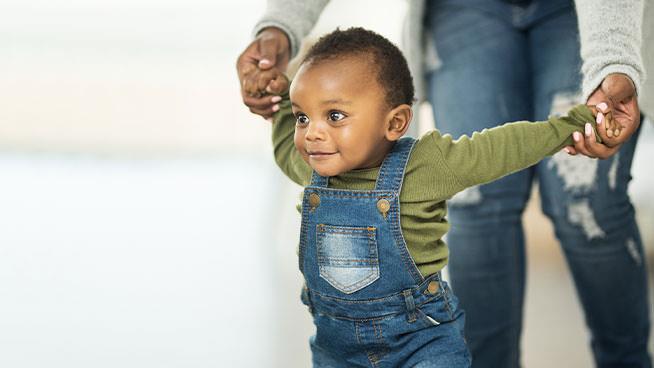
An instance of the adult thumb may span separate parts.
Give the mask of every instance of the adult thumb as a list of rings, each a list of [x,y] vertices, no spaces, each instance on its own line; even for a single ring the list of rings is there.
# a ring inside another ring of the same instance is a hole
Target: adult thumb
[[[263,70],[269,69],[275,66],[277,62],[277,56],[279,52],[280,42],[279,44],[278,40],[272,37],[262,37],[259,41],[259,50],[260,58],[258,63],[258,67]]]

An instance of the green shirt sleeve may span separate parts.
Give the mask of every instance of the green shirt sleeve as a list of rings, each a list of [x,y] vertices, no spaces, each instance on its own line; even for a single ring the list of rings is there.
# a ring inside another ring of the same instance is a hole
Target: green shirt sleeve
[[[442,135],[438,131],[434,131],[421,138],[431,140],[429,146],[433,147],[434,154],[441,156],[448,171],[455,179],[451,185],[452,193],[445,193],[450,196],[468,187],[489,182],[532,165],[544,158],[557,152],[565,146],[573,144],[572,134],[575,130],[583,133],[585,123],[590,123],[596,129],[595,119],[586,105],[577,105],[565,117],[551,117],[548,121],[536,122],[515,122],[473,133],[471,137],[463,136],[455,140],[450,134]],[[596,140],[601,142],[600,137],[595,133]]]
[[[289,177],[294,182],[302,186],[306,186],[310,184],[312,169],[303,159],[295,147],[294,142],[295,118],[293,114],[288,96],[284,96],[284,98],[280,104],[280,110],[273,116],[272,139],[273,144],[275,161],[285,175]]]

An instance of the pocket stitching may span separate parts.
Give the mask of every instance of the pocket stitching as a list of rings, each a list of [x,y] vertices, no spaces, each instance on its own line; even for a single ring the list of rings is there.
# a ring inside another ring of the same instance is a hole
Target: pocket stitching
[[[380,277],[378,253],[376,238],[376,227],[369,226],[365,227],[338,226],[319,224],[317,226],[317,247],[317,258],[319,269],[319,276],[325,280],[338,290],[346,294],[350,294],[360,290],[376,281]],[[351,259],[340,257],[325,257],[323,254],[323,240],[326,234],[337,234],[350,235],[352,239],[368,240],[368,252],[370,256],[368,259]],[[344,262],[364,263],[364,265],[351,267],[350,268],[361,269],[370,272],[366,277],[351,284],[345,285],[335,279],[330,273],[325,271],[325,267],[330,264],[324,264],[333,262],[337,263]]]

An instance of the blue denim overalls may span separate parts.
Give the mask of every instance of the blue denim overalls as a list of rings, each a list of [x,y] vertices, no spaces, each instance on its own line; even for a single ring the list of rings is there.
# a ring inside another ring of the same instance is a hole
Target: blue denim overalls
[[[311,185],[305,188],[303,197],[299,260],[299,266],[304,275],[306,285],[302,293],[302,299],[312,313],[317,333],[310,340],[314,367],[469,367],[470,358],[463,336],[464,313],[457,309],[458,302],[438,273],[424,279],[409,254],[401,231],[399,198],[405,167],[415,140],[411,138],[403,138],[397,142],[382,164],[374,191],[328,189],[328,178],[313,173]]]

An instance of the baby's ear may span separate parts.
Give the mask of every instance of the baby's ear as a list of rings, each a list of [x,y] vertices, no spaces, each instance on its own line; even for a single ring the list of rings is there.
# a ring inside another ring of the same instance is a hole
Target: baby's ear
[[[410,105],[406,104],[402,104],[394,108],[389,112],[387,116],[386,133],[386,138],[390,141],[396,141],[404,135],[408,129],[412,118],[412,110]]]

